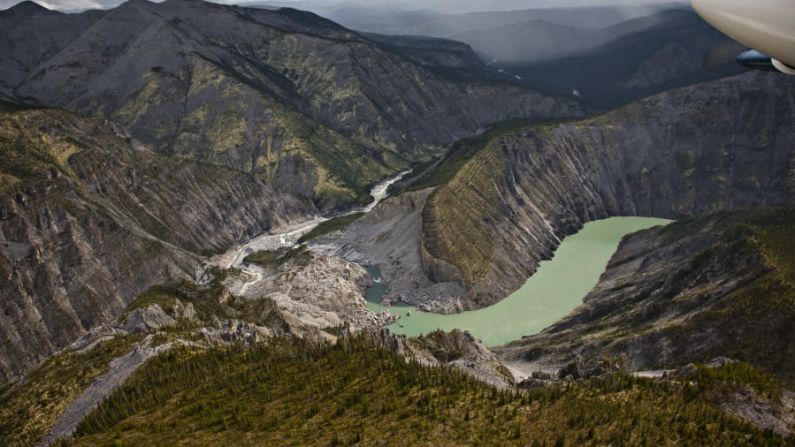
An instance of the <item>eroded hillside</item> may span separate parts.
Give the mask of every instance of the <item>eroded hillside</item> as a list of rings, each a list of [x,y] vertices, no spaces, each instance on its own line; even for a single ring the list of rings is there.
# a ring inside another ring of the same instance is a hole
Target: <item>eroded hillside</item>
[[[719,355],[744,360],[777,375],[789,384],[794,383],[793,366],[795,335],[792,324],[795,317],[795,237],[795,213],[792,208],[722,212],[631,235],[623,241],[597,286],[574,312],[541,333],[510,344],[500,349],[502,357],[538,363],[559,364],[575,361],[579,358],[622,357],[630,370],[672,368],[690,362],[702,362]]]
[[[62,111],[22,109],[4,105],[0,115],[0,242],[0,291],[3,297],[0,352],[0,376],[4,379],[19,375],[90,328],[115,318],[133,297],[156,283],[191,277],[202,256],[222,250],[242,238],[314,211],[309,203],[278,192],[255,177],[243,176],[230,169],[161,156],[134,142],[120,128],[101,118],[83,119]]]
[[[443,60],[450,48],[442,41],[439,48],[409,48],[380,43],[310,13],[290,9],[270,10],[233,7],[191,0],[170,0],[159,4],[135,0],[105,12],[89,12],[77,15],[2,17],[0,57],[12,61],[3,94],[30,103],[59,107],[87,115],[106,115],[128,128],[132,135],[161,153],[213,163],[257,175],[277,189],[314,201],[322,208],[336,208],[366,200],[368,188],[385,177],[442,154],[444,146],[495,122],[518,117],[576,116],[580,111],[575,103],[541,95],[519,87],[479,80],[477,74],[465,76],[469,67]],[[480,64],[468,48],[464,56],[468,64]],[[36,27],[36,40],[28,39],[25,30]]]
[[[640,215],[675,219],[725,209],[792,204],[795,181],[793,167],[795,132],[795,84],[791,79],[761,74],[751,74],[667,92],[592,119],[556,125],[541,125],[500,133],[458,166],[454,174],[433,193],[424,209],[422,226],[423,264],[429,276],[439,282],[458,281],[469,289],[471,309],[494,303],[518,288],[535,269],[540,260],[550,258],[560,239],[578,230],[584,222],[616,215]]]

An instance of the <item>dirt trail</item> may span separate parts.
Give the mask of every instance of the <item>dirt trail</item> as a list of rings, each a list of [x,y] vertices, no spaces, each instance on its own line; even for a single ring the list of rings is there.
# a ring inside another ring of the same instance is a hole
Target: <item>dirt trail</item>
[[[128,353],[111,361],[110,366],[110,371],[96,379],[79,397],[68,405],[64,412],[43,440],[36,445],[41,446],[49,446],[61,439],[71,436],[84,418],[117,388],[122,385],[129,376],[149,359],[171,349],[171,343],[158,346],[153,348],[148,346],[150,338],[139,344]]]

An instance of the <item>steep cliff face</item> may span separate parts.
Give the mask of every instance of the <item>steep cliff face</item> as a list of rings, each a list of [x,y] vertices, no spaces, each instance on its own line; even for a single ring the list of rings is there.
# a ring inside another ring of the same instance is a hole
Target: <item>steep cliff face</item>
[[[677,219],[695,214],[724,209],[792,204],[795,199],[795,172],[792,165],[795,158],[795,84],[791,79],[761,74],[752,74],[668,92],[595,118],[568,124],[541,126],[508,132],[494,138],[462,166],[455,175],[430,197],[425,208],[422,230],[423,264],[430,277],[441,282],[456,280],[465,285],[471,294],[471,308],[491,304],[517,289],[533,271],[541,259],[549,258],[561,238],[576,231],[586,221],[617,215],[641,215]]]
[[[10,44],[0,50],[4,59],[18,61],[8,93],[23,101],[65,108],[83,114],[109,116],[129,129],[132,135],[159,151],[255,173],[279,189],[311,199],[326,209],[366,200],[368,187],[390,174],[440,154],[442,147],[491,123],[515,117],[571,116],[578,113],[578,106],[513,86],[480,82],[476,76],[448,78],[437,48],[409,48],[378,43],[312,14],[289,9],[275,11],[224,6],[192,0],[170,0],[160,4],[132,0],[86,24],[73,39],[57,39],[41,30],[42,38],[56,47],[34,57],[20,57],[24,53],[36,54],[40,50],[25,39],[27,28],[40,25],[40,17],[19,23],[1,18],[0,38]],[[79,16],[54,17],[44,30],[74,29]]]
[[[666,368],[693,362],[704,362],[718,355],[744,360],[777,375],[790,383],[794,381],[795,333],[792,326],[795,316],[795,270],[793,230],[795,226],[795,210],[786,208],[723,212],[638,233],[625,238],[596,287],[584,300],[584,304],[562,320],[539,334],[509,344],[499,349],[501,357],[555,365],[583,358],[622,357],[625,366],[633,370]]]
[[[0,379],[4,380],[20,374],[91,327],[113,319],[136,294],[157,283],[192,276],[201,255],[222,250],[243,237],[253,235],[289,219],[315,211],[308,202],[280,194],[255,177],[242,175],[230,169],[161,157],[132,140],[104,119],[82,119],[68,113],[50,110],[12,110],[6,107],[0,113],[0,277],[3,312],[0,317]]]

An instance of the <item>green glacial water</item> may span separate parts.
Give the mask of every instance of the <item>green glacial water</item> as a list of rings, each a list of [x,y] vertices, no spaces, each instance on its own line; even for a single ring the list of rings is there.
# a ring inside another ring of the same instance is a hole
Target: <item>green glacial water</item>
[[[367,291],[368,307],[377,313],[385,310],[402,317],[388,328],[394,333],[415,336],[431,332],[437,329],[447,330],[458,329],[467,330],[489,346],[496,346],[537,333],[569,313],[579,305],[590,290],[595,286],[623,236],[643,229],[671,223],[663,219],[638,217],[617,217],[588,223],[580,232],[564,239],[551,260],[542,262],[537,272],[517,291],[497,304],[480,310],[451,315],[443,315],[418,311],[410,306],[398,305],[387,308],[379,304],[386,290],[383,284],[377,283]],[[370,272],[376,280],[380,280],[380,273],[377,268],[371,267]]]

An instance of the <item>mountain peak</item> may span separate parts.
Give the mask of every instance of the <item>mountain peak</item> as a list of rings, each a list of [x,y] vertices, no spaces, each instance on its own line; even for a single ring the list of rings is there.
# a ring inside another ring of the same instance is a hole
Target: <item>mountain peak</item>
[[[208,4],[211,2],[207,2],[203,0],[166,0],[163,4],[189,4]],[[130,0],[133,1],[147,1],[145,0]]]
[[[7,9],[0,11],[0,17],[27,17],[51,15],[59,15],[63,13],[51,10],[35,2],[28,0],[19,3]]]

